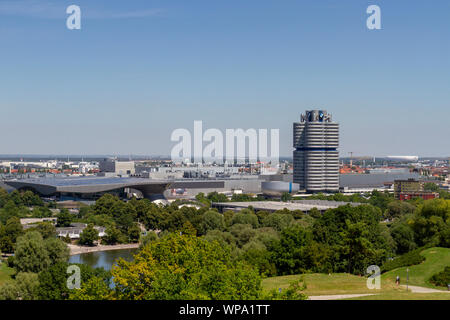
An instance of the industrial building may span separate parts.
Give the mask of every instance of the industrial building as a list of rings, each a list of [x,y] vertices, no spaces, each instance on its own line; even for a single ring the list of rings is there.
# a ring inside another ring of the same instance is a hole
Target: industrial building
[[[221,212],[228,211],[226,210],[239,211],[252,206],[255,211],[263,211],[274,212],[280,210],[286,209],[292,211],[299,210],[308,214],[314,207],[322,213],[329,209],[337,208],[338,207],[344,205],[358,206],[362,204],[358,203],[351,203],[335,201],[319,200],[296,200],[288,202],[270,201],[263,201],[241,202],[234,202],[212,203],[212,207],[217,209]]]
[[[338,123],[332,121],[331,115],[324,110],[311,110],[301,115],[301,121],[293,123],[293,146],[295,149],[293,153],[293,165],[294,183],[298,183],[300,188],[309,192],[339,192],[339,154],[337,149],[339,145],[339,127]]]
[[[425,200],[439,198],[439,193],[426,191],[424,189],[424,181],[418,181],[414,179],[408,179],[406,180],[394,180],[394,197],[399,200],[403,201],[406,200],[410,200],[416,198],[421,198]]]
[[[100,172],[101,172],[106,175],[106,173],[112,173],[115,175],[121,176],[125,176],[134,175],[135,173],[135,162],[133,161],[120,161],[116,159],[112,158],[106,158],[99,161],[99,166]]]

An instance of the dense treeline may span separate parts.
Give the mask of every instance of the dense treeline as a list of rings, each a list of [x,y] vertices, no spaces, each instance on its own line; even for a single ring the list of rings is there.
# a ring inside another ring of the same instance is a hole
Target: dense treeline
[[[348,205],[326,211],[323,215],[316,210],[307,215],[300,211],[281,210],[273,213],[253,210],[249,201],[249,208],[237,213],[230,211],[220,213],[209,207],[211,202],[225,202],[225,196],[215,192],[207,195],[199,194],[197,205],[178,202],[165,206],[157,205],[145,199],[123,202],[113,196],[105,195],[92,207],[85,210],[84,217],[87,221],[117,229],[119,234],[124,234],[137,222],[149,230],[161,231],[158,236],[151,232],[143,241],[147,243],[173,232],[194,234],[210,241],[216,241],[223,247],[231,248],[232,255],[236,260],[249,262],[256,267],[263,276],[281,275],[308,272],[347,272],[362,275],[369,264],[381,265],[390,258],[408,252],[424,245],[449,246],[449,201],[440,199],[428,201],[404,202],[396,201],[387,193],[373,192],[369,198],[362,201],[363,205],[356,207]]]
[[[90,270],[81,291],[62,294],[63,298],[86,299],[116,298],[120,299],[141,298],[186,298],[225,299],[261,297],[259,281],[261,277],[316,272],[345,272],[364,275],[367,266],[374,264],[388,268],[393,264],[412,263],[395,257],[410,252],[410,257],[416,257],[413,250],[425,246],[450,246],[450,200],[438,199],[425,201],[419,200],[407,202],[396,201],[387,193],[374,192],[367,197],[356,196],[352,199],[363,204],[356,207],[346,205],[321,213],[314,209],[308,214],[298,211],[281,210],[276,212],[255,211],[249,201],[249,207],[239,212],[228,211],[221,213],[210,207],[211,202],[224,201],[223,195],[216,193],[206,195],[200,194],[194,202],[177,201],[169,205],[158,205],[146,199],[123,201],[109,194],[104,195],[91,206],[82,207],[77,215],[62,210],[58,215],[58,225],[67,225],[74,221],[89,223],[89,230],[94,233],[93,225],[105,226],[107,235],[102,241],[112,244],[141,241],[141,250],[133,262],[121,262],[112,272],[119,285],[114,289],[109,288],[110,274]],[[29,194],[2,194],[0,213],[0,244],[3,252],[16,252],[10,263],[16,270],[15,280],[6,286],[10,293],[0,291],[0,296],[11,297],[11,292],[19,292],[25,283],[35,283],[39,298],[50,298],[49,288],[61,287],[63,265],[68,260],[61,241],[55,238],[54,226],[45,223],[25,232],[20,225],[18,212],[24,208],[30,212],[40,208],[49,209]],[[142,287],[142,274],[138,270],[146,270],[148,285]],[[163,283],[180,283],[171,291],[164,287]],[[246,201],[254,198],[247,195],[238,195],[235,200]],[[292,291],[290,297],[305,298],[300,293]],[[34,252],[31,257],[23,256],[20,252]],[[281,298],[286,292],[279,295],[273,292],[271,298]],[[35,208],[28,209],[29,201],[35,201]],[[195,272],[195,267],[203,273],[204,278]],[[142,236],[141,229],[147,229],[147,236]],[[85,232],[86,243],[92,240]],[[31,292],[22,292],[22,296],[30,296]],[[238,281],[245,287],[234,287]],[[300,284],[293,284],[292,288],[300,288]],[[341,194],[332,200],[340,200]],[[197,255],[191,250],[203,252]],[[222,270],[219,275],[213,270]],[[212,279],[217,279],[215,288]],[[175,269],[181,272],[171,274]]]

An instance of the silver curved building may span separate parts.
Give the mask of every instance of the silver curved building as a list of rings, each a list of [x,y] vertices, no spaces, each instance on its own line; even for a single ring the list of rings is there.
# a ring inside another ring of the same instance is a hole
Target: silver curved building
[[[270,196],[278,197],[282,195],[285,193],[294,194],[298,192],[299,190],[299,185],[296,183],[280,181],[265,181],[261,183],[261,190],[263,194]]]
[[[293,154],[294,174],[294,182],[300,184],[300,189],[304,189],[308,192],[335,192],[339,190],[339,154],[337,149],[339,145],[339,124],[332,121],[331,115],[324,110],[310,110],[301,115],[301,121],[293,124],[293,145],[295,149]]]

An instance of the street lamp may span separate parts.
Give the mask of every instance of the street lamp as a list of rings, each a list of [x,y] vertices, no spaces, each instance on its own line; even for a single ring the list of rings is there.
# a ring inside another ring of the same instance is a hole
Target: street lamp
[[[406,272],[407,270],[406,281],[406,291],[408,291],[408,287],[409,273],[409,268],[407,268]]]

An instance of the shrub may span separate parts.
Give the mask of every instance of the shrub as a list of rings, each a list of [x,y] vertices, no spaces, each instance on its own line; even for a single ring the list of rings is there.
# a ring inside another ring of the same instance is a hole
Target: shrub
[[[437,286],[440,286],[447,287],[448,284],[450,284],[450,266],[447,266],[443,271],[432,276],[429,281],[433,284]]]
[[[423,249],[424,248],[420,248],[409,252],[394,259],[395,260],[388,261],[382,265],[381,270],[382,273],[385,272],[401,267],[415,265],[419,264],[425,260],[425,256],[424,258],[420,253]]]

